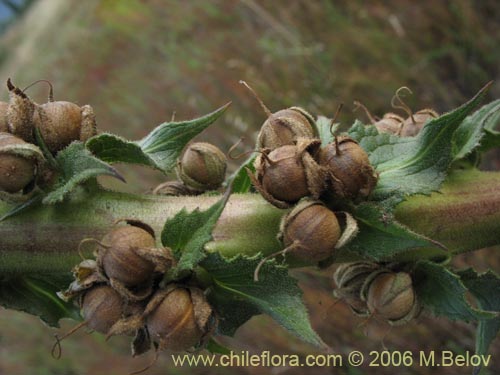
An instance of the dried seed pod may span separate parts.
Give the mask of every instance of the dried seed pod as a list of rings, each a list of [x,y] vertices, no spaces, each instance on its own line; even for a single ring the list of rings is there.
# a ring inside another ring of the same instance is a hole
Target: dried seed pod
[[[373,124],[377,129],[381,133],[387,133],[395,135],[399,135],[402,129],[404,119],[400,116],[396,114],[390,112],[385,114],[381,120],[377,121]]]
[[[401,131],[402,125],[404,121],[404,118],[396,114],[391,112],[384,114],[383,119],[376,119],[364,105],[358,101],[355,101],[354,104],[356,106],[355,110],[358,108],[362,108],[365,112],[370,121],[371,124],[375,126],[380,133],[387,133],[395,135],[399,135]]]
[[[351,138],[346,136],[338,136],[333,142],[322,148],[319,159],[322,166],[326,168],[327,172],[329,189],[327,189],[327,194],[332,198],[341,197],[339,198],[355,199],[368,197],[376,185],[378,178],[377,174],[371,165],[367,154],[358,143]]]
[[[333,277],[336,287],[333,293],[335,297],[339,298],[346,302],[354,313],[361,316],[365,316],[369,314],[368,306],[361,296],[362,288],[367,277],[380,267],[376,263],[368,262],[353,262],[341,264],[336,270]]]
[[[172,265],[173,259],[169,248],[155,248],[154,232],[146,224],[135,221],[128,221],[129,225],[116,227],[103,237],[101,247],[98,252],[98,266],[102,273],[108,278],[111,285],[128,300],[137,301],[148,297],[151,292],[151,285],[155,271],[165,273]]]
[[[0,102],[0,132],[9,132],[9,130],[7,118],[7,112],[9,104],[5,102]]]
[[[40,150],[35,146],[29,145],[21,139],[9,133],[0,132],[0,191],[11,193],[19,192],[25,188],[34,180],[37,169],[37,162],[43,157]]]
[[[314,138],[314,132],[313,127],[314,121],[311,115],[303,109],[299,107],[292,107],[287,109],[281,110],[274,113],[270,113],[268,118],[261,127],[257,140],[257,148],[262,149],[266,148],[272,150],[285,145],[292,145],[300,138]]]
[[[220,187],[224,181],[227,167],[227,159],[223,152],[218,148],[210,143],[201,142],[197,142],[189,145],[178,162],[177,165],[177,174],[180,180],[187,186],[194,189],[206,191],[209,190],[214,190]]]
[[[411,115],[403,122],[400,134],[401,137],[407,137],[416,136],[421,130],[427,122],[435,118],[439,117],[438,113],[431,109],[423,109]]]
[[[111,286],[101,285],[92,288],[83,294],[81,302],[82,315],[87,323],[86,325],[91,329],[104,334],[108,333],[112,326],[122,318],[124,302],[122,298]]]
[[[437,112],[431,109],[423,109],[415,113],[414,114],[412,110],[402,99],[402,92],[406,91],[412,94],[412,91],[407,87],[403,86],[397,90],[391,101],[392,108],[398,108],[403,110],[407,113],[408,117],[403,123],[399,135],[403,137],[407,137],[416,136],[421,130],[426,123],[430,120],[439,116]],[[395,104],[397,100],[399,104]]]
[[[152,340],[159,344],[159,350],[169,349],[175,351],[184,351],[202,344],[211,334],[215,327],[215,321],[214,314],[203,293],[200,289],[192,287],[186,287],[174,285],[170,285],[164,290],[158,291],[152,298],[145,310],[146,325]]]
[[[393,324],[399,324],[404,323],[415,317],[419,310],[410,274],[403,272],[382,272],[375,276],[364,289],[365,296],[369,311],[387,320]]]
[[[159,185],[153,189],[152,194],[155,195],[178,196],[194,196],[199,195],[203,193],[203,191],[197,190],[186,186],[183,182],[179,181],[168,181]]]
[[[252,94],[256,99],[268,117],[262,126],[257,139],[257,149],[267,149],[271,150],[287,145],[294,145],[299,138],[314,138],[315,134],[314,129],[315,122],[312,116],[306,111],[299,107],[292,107],[272,113],[263,102],[254,90],[244,81],[240,81]]]
[[[296,145],[288,145],[280,147],[272,151],[264,150],[262,154],[258,156],[256,164],[256,174],[255,176],[248,170],[249,176],[256,189],[262,194],[264,198],[277,207],[282,208],[286,208],[290,207],[304,197],[311,196],[318,199],[325,187],[325,170],[319,166],[315,159],[319,150],[320,145],[320,141],[303,138],[299,138]]]
[[[21,90],[13,85],[9,79],[7,83],[10,94],[10,99],[7,116],[10,131],[26,141],[34,144],[34,127],[39,128],[42,136],[49,150],[54,153],[64,148],[72,142],[76,140],[85,141],[92,136],[96,134],[96,128],[95,117],[92,108],[87,105],[81,107],[73,103],[64,101],[53,101],[40,105],[35,103]],[[49,97],[52,98],[52,90]]]
[[[301,261],[313,264],[325,259],[332,255],[341,234],[340,225],[334,213],[325,206],[321,201],[309,200],[303,200],[293,210],[283,217],[278,237],[288,249],[287,255],[291,255]]]

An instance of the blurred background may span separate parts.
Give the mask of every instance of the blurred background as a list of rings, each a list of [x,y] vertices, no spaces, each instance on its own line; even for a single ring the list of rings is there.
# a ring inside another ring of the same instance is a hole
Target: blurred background
[[[414,110],[431,107],[440,112],[446,112],[465,102],[490,80],[494,80],[487,101],[500,97],[500,37],[498,30],[500,3],[494,0],[415,1],[301,0],[217,0],[195,1],[147,0],[0,0],[0,84],[10,77],[17,86],[24,87],[37,79],[49,79],[55,87],[55,99],[93,105],[100,130],[115,133],[131,139],[140,139],[157,125],[174,117],[179,120],[203,115],[232,100],[231,109],[199,138],[214,143],[225,151],[242,136],[246,136],[245,147],[250,150],[265,116],[254,97],[237,81],[246,80],[272,111],[295,105],[301,106],[315,115],[332,116],[340,102],[346,104],[338,120],[347,127],[357,118],[368,121],[362,112],[353,113],[353,100],[361,100],[376,116],[391,111],[390,99],[400,86],[409,86],[415,94],[406,100]],[[382,350],[382,340],[389,349],[424,351],[448,349],[460,353],[474,348],[474,326],[424,316],[416,323],[389,331],[389,327],[372,320],[360,326],[364,321],[353,316],[343,303],[333,306],[331,269],[324,271],[297,271],[315,327],[326,342],[337,352]],[[107,344],[101,336],[78,333],[63,343],[63,358],[57,362],[49,356],[55,330],[43,326],[35,317],[0,309],[0,375],[35,374],[41,375],[124,374],[144,366],[152,356],[130,359],[128,339],[114,338]],[[314,353],[315,349],[297,341],[266,317],[257,317],[240,329],[234,338],[223,341],[236,349],[260,353],[263,349],[276,353]],[[230,374],[365,374],[391,374],[396,368],[358,369],[340,368],[239,368],[225,369]],[[118,167],[129,183],[117,188],[143,193],[166,178],[153,170]],[[498,250],[487,249],[459,257],[455,262],[459,265],[473,265],[482,271],[488,267],[500,271]],[[165,353],[149,374],[223,373],[222,369],[173,368]],[[500,170],[500,155],[497,150],[489,153],[482,162],[482,169]],[[46,101],[48,89],[43,83],[29,89],[28,94],[40,103]],[[494,364],[485,374],[500,373],[500,344],[497,339],[492,349]],[[468,374],[470,369],[440,368],[435,374]],[[429,368],[412,367],[403,371],[409,374],[428,374]],[[7,89],[0,89],[0,100],[8,101]],[[71,328],[72,322],[62,322],[63,329]]]

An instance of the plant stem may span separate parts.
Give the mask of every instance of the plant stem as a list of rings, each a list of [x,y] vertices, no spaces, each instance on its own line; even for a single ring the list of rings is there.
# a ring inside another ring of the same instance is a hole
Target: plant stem
[[[53,206],[37,206],[0,223],[0,275],[7,273],[35,274],[40,273],[68,272],[80,260],[76,250],[81,240],[90,237],[100,239],[112,226],[117,219],[130,218],[138,219],[152,226],[159,238],[165,219],[172,217],[184,207],[189,211],[197,208],[206,209],[219,200],[218,196],[178,197],[167,197],[148,195],[134,195],[107,191],[87,192],[82,190],[69,200]],[[415,231],[445,244],[454,254],[500,244],[500,172],[480,172],[471,170],[454,172],[442,187],[441,192],[426,196],[414,196],[398,206],[395,218]],[[269,254],[281,248],[276,236],[283,211],[273,207],[256,194],[233,194],[218,222],[213,234],[214,240],[206,245],[207,251],[217,251],[227,256],[232,256],[242,253],[249,255],[258,253]],[[421,249],[422,256],[428,258],[442,253],[442,250]],[[0,214],[12,208],[5,203],[0,203]]]

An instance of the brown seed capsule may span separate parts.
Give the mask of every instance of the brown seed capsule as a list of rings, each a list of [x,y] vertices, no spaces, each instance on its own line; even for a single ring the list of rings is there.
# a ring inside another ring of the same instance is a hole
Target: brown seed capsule
[[[14,86],[9,79],[7,83],[10,94],[10,100],[7,112],[7,116],[10,132],[31,143],[34,143],[34,130],[37,126],[49,150],[54,153],[66,147],[72,142],[76,140],[85,141],[92,136],[96,134],[95,116],[91,107],[87,105],[80,107],[74,103],[63,101],[53,101],[40,105],[33,102],[25,93]]]
[[[262,126],[257,139],[257,146],[258,150],[265,149],[273,150],[286,145],[294,145],[299,138],[314,138],[314,128],[315,122],[312,116],[306,111],[299,107],[292,107],[272,113],[271,112],[253,89],[244,81],[240,81],[252,94],[256,99],[268,117]]]
[[[319,157],[320,165],[326,168],[327,172],[329,188],[326,193],[333,198],[337,197],[350,199],[367,198],[376,185],[378,177],[377,174],[371,165],[367,154],[357,142],[350,138],[345,136],[338,136],[335,141],[329,144],[322,149]]]
[[[334,274],[334,281],[336,285],[334,292],[334,296],[341,299],[346,302],[354,313],[358,315],[365,316],[369,314],[369,311],[366,302],[362,299],[361,292],[366,278],[379,267],[376,263],[368,262],[353,262],[341,264],[336,270]]]
[[[383,119],[377,120],[363,104],[358,101],[355,101],[354,104],[356,108],[354,109],[362,108],[365,112],[370,121],[371,124],[375,126],[380,133],[387,133],[395,135],[399,135],[404,119],[400,116],[394,113],[388,113],[384,114]]]
[[[153,236],[145,230],[135,226],[128,225],[115,228],[102,239],[102,243],[109,246],[102,255],[101,261],[104,272],[108,278],[117,280],[126,286],[135,286],[141,284],[150,279],[154,270],[155,266],[153,262],[144,258],[137,253],[136,249],[143,248],[155,248],[155,241]]]
[[[334,213],[326,207],[320,201],[304,200],[299,203],[292,211],[283,217],[278,237],[288,249],[287,254],[293,256],[301,261],[313,264],[325,259],[332,255],[341,234],[340,225]]]
[[[325,171],[318,164],[315,159],[317,155],[320,145],[319,141],[310,139],[300,138],[296,145],[289,145],[280,147],[272,151],[264,150],[262,154],[258,156],[256,163],[256,177],[249,171],[249,175],[256,189],[262,194],[264,198],[277,207],[282,208],[287,208],[299,201],[302,198],[306,196],[319,197],[324,189],[325,185]]]
[[[190,287],[190,288],[170,285],[166,290],[161,290],[154,295],[151,301],[146,308],[145,314],[146,318],[146,325],[152,340],[159,344],[159,350],[169,349],[175,351],[184,351],[197,346],[205,340],[211,333],[214,327],[214,314],[203,293],[200,289]]]
[[[405,137],[409,137],[416,136],[421,130],[427,122],[435,118],[439,117],[438,113],[431,109],[424,109],[410,115],[403,123],[400,134],[400,136]]]
[[[368,307],[370,312],[390,321],[397,323],[399,321],[406,320],[415,311],[416,297],[412,284],[412,280],[409,274],[404,272],[384,272],[377,275],[369,284],[366,298]]]
[[[84,115],[84,108],[70,102],[61,101],[47,103],[37,106],[33,119],[33,125],[39,128],[43,138],[49,150],[54,153],[66,147],[72,142],[76,140],[85,141],[92,136],[96,134],[95,129],[95,125],[93,112],[89,110],[89,105],[85,109],[85,118]],[[84,122],[88,125],[83,126]]]
[[[298,138],[314,138],[314,132],[313,127],[314,121],[311,115],[300,107],[292,107],[287,109],[281,110],[269,115],[269,116],[262,126],[257,139],[257,149],[268,149],[273,150],[282,146],[295,144]]]
[[[25,188],[35,178],[36,168],[36,159],[16,152],[15,147],[24,145],[27,143],[11,134],[0,132],[0,191],[4,191],[10,193],[15,193]]]
[[[220,187],[224,181],[227,165],[227,160],[223,152],[215,146],[209,143],[200,142],[189,145],[178,162],[177,167],[177,174],[180,180],[187,186],[194,189],[206,191],[207,190],[214,190]]]
[[[377,121],[373,124],[377,129],[381,133],[387,133],[395,135],[399,135],[401,131],[403,125],[404,119],[400,116],[396,114],[392,113],[386,113],[381,120]]]
[[[91,329],[104,334],[108,333],[112,326],[122,318],[123,308],[123,301],[121,297],[111,286],[101,285],[100,286],[96,286],[84,293],[81,302],[82,315],[87,323],[86,325]]]

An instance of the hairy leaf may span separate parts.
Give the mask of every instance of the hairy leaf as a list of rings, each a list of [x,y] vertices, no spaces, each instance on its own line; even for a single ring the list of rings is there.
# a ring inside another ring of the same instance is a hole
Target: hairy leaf
[[[135,142],[126,140],[120,137],[109,134],[103,134],[93,137],[87,141],[86,146],[95,156],[104,161],[111,163],[129,163],[145,165],[158,169],[166,173],[170,172],[175,166],[177,159],[188,142],[205,129],[224,113],[231,103],[228,103],[215,111],[202,117],[191,120],[178,122],[167,122],[162,124],[157,127],[143,139]]]
[[[476,299],[479,307],[484,310],[489,311],[500,312],[500,278],[491,271],[481,274],[477,274],[472,268],[457,272],[463,283]],[[480,320],[478,324],[476,336],[476,353],[480,355],[487,355],[490,344],[497,336],[500,329],[500,315],[495,318],[486,320]]]
[[[67,303],[58,298],[56,293],[68,285],[72,281],[71,273],[67,275],[48,275],[26,276],[5,276],[0,279],[0,305],[7,308],[26,312],[39,317],[50,326],[58,327],[60,319],[64,318],[81,319],[78,310],[72,303]]]
[[[224,208],[229,198],[231,190],[228,189],[223,198],[208,209],[204,211],[197,209],[192,212],[188,212],[185,208],[172,218],[166,221],[162,233],[161,237],[163,245],[171,248],[178,260],[178,264],[173,272],[174,275],[178,275],[185,271],[191,270],[198,265],[201,260],[205,258],[206,254],[204,247],[206,243],[212,240],[212,231]]]
[[[212,253],[200,264],[213,278],[213,289],[208,297],[221,318],[219,327],[222,334],[233,335],[238,328],[254,315],[263,313],[269,315],[290,332],[304,341],[324,348],[324,343],[311,326],[306,308],[302,300],[302,292],[293,278],[288,273],[286,267],[278,265],[273,261],[267,261],[261,268],[258,283],[253,280],[254,271],[261,260],[261,255],[250,258],[238,256],[230,260],[224,258],[217,253]]]
[[[356,220],[359,228],[359,234],[341,250],[353,251],[365,257],[375,260],[389,260],[402,252],[421,247],[441,247],[443,246],[426,237],[412,231],[408,228],[394,220],[394,218],[380,207],[371,203],[363,203],[356,207],[352,213]]]
[[[108,175],[124,181],[117,171],[109,165],[93,156],[85,147],[82,142],[74,142],[66,148],[58,153],[56,157],[56,161],[59,168],[59,180],[56,184],[54,190],[47,194],[43,200],[43,204],[53,204],[61,201],[80,184],[92,178],[102,175]]]
[[[465,118],[478,104],[483,98],[490,84],[488,84],[476,94],[474,98],[460,107],[435,119],[430,120],[416,137],[397,137],[387,134],[379,134],[373,126],[364,127],[358,120],[349,131],[349,135],[359,142],[362,147],[369,153],[370,160],[379,174],[379,180],[371,198],[378,201],[385,200],[391,197],[400,197],[395,202],[403,200],[405,196],[415,194],[428,194],[439,189],[447,174],[448,169],[453,159],[452,140],[455,132]]]
[[[465,157],[480,145],[482,140],[486,134],[484,129],[491,130],[497,124],[500,119],[500,100],[496,100],[482,107],[474,113],[466,118],[460,125],[456,131],[453,138],[453,150],[454,160],[458,160]]]
[[[466,288],[458,276],[442,265],[426,261],[419,261],[414,271],[414,283],[418,299],[426,309],[430,310],[434,315],[446,317],[453,320],[462,320],[467,322],[471,321],[494,318],[496,314],[474,308],[467,302],[465,296]]]

